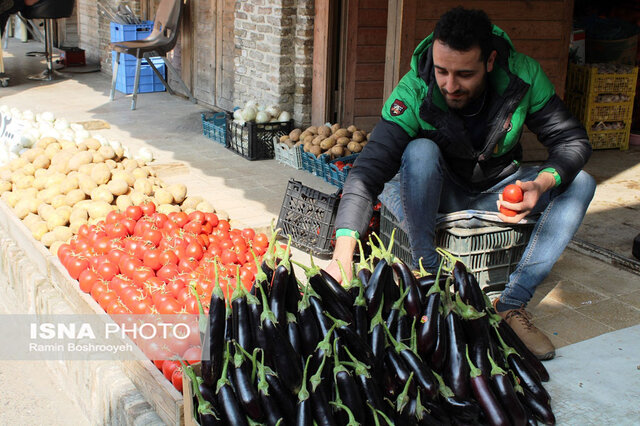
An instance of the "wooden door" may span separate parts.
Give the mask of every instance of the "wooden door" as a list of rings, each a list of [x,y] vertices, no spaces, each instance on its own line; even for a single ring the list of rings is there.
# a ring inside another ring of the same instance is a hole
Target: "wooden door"
[[[192,91],[194,96],[198,101],[211,106],[216,105],[216,39],[217,17],[217,0],[191,0],[191,35],[192,39],[190,56],[191,60],[191,73]]]

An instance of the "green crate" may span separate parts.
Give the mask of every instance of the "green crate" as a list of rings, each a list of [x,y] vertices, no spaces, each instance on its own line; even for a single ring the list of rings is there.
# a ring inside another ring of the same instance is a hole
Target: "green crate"
[[[481,287],[486,291],[499,291],[503,289],[519,261],[530,238],[533,228],[533,222],[520,225],[501,225],[485,221],[486,226],[468,228],[463,226],[471,221],[461,220],[455,222],[453,227],[445,227],[448,222],[445,217],[440,219],[436,234],[436,246],[443,248],[461,259],[470,272],[474,274]],[[381,209],[380,222],[380,237],[384,243],[389,243],[392,230],[396,229],[392,253],[410,265],[412,260],[409,240],[407,234],[399,227],[396,219],[390,211],[383,205]]]

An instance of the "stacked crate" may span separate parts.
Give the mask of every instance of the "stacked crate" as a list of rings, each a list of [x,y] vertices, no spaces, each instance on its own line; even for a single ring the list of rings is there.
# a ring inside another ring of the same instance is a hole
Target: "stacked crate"
[[[593,148],[598,149],[618,148],[622,150],[628,149],[638,68],[628,65],[607,63],[582,65],[570,64],[568,76],[566,103],[571,112],[582,122],[586,129]]]

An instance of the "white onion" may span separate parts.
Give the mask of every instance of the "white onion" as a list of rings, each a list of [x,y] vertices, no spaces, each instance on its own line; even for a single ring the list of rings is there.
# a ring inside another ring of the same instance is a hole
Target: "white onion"
[[[58,130],[62,131],[69,128],[69,124],[67,120],[63,119],[57,119],[54,123],[54,128]]]
[[[77,132],[78,131],[85,128],[84,127],[84,126],[80,124],[76,123],[71,123],[70,126],[71,129]]]
[[[113,141],[109,141],[109,146],[110,144],[111,148],[115,150],[120,149],[122,148],[122,144],[118,141],[117,140],[115,141],[111,140]]]
[[[277,117],[280,115],[281,111],[281,109],[276,105],[270,105],[264,110],[267,112],[273,117]]]
[[[153,154],[151,150],[147,147],[144,147],[140,148],[136,157],[137,160],[141,160],[146,163],[153,161]]]
[[[52,112],[46,111],[47,112],[43,112],[40,116],[43,121],[47,121],[52,123],[55,119],[54,115]]]
[[[245,107],[242,111],[242,119],[246,121],[251,121],[255,120],[257,112],[257,110],[253,107]]]
[[[233,118],[237,120],[242,119],[242,109],[235,109],[233,113]]]
[[[110,145],[107,139],[103,135],[97,134],[98,135],[93,135],[93,138],[99,141],[102,147],[103,146]]]
[[[251,107],[257,110],[258,109],[259,103],[254,99],[255,100],[250,100],[246,102],[245,107],[245,109]]]
[[[270,121],[271,117],[266,111],[259,111],[256,115],[255,121],[258,123],[265,123]]]
[[[282,111],[278,117],[278,121],[281,122],[287,122],[291,120],[291,116],[289,112],[287,111]]]
[[[61,139],[61,135],[59,131],[55,129],[51,128],[43,131],[41,136],[44,137],[51,137],[55,139]]]
[[[64,140],[70,141],[74,141],[75,137],[75,132],[72,130],[68,128],[61,132],[61,138]]]
[[[86,130],[84,128],[79,130],[78,129],[75,133],[75,136],[74,141],[77,143],[81,142],[90,137],[90,133]]]

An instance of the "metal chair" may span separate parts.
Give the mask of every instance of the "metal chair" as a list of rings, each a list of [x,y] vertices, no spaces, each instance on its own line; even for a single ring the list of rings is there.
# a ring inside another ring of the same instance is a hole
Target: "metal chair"
[[[145,39],[134,41],[127,41],[111,43],[110,48],[116,52],[110,95],[110,100],[114,99],[120,57],[121,53],[134,55],[137,59],[131,110],[135,110],[139,85],[141,61],[144,58],[172,96],[174,92],[149,58],[153,56],[160,56],[166,65],[177,78],[191,102],[196,103],[191,92],[166,56],[176,45],[183,5],[183,0],[161,0],[154,19],[154,26],[150,35]]]
[[[22,10],[21,14],[26,19],[44,19],[45,45],[45,49],[47,68],[40,74],[29,76],[28,78],[34,80],[45,80],[50,81],[57,77],[67,77],[53,68],[53,40],[54,20],[60,18],[66,18],[72,16],[75,0],[41,0],[36,3]]]

